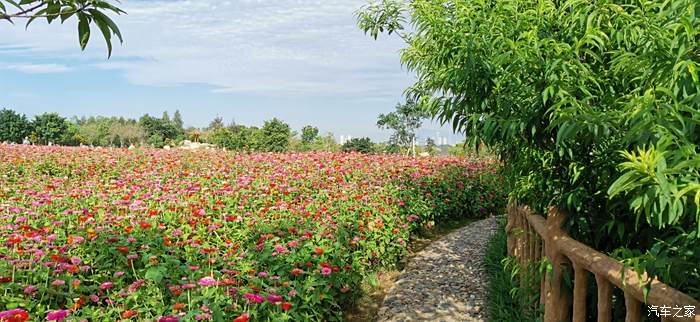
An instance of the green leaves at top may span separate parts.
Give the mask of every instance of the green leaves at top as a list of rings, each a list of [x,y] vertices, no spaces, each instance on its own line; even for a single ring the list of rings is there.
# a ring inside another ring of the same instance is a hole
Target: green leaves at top
[[[95,25],[99,28],[107,46],[108,52],[108,57],[111,57],[112,49],[112,35],[116,35],[120,42],[123,43],[122,35],[117,25],[106,13],[112,13],[121,14],[125,12],[112,4],[107,0],[23,0],[18,2],[13,0],[0,0],[0,20],[6,20],[12,23],[16,19],[27,19],[26,28],[37,19],[41,18],[45,18],[48,24],[59,18],[62,23],[76,16],[78,20],[78,42],[83,51],[86,47],[90,38],[90,30],[91,24]],[[14,9],[11,13],[7,11],[8,7]]]

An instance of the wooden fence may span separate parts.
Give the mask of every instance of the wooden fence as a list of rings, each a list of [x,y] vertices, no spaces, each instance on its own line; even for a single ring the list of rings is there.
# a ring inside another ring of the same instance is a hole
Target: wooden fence
[[[515,257],[520,265],[540,261],[545,255],[552,266],[552,271],[545,274],[541,282],[540,304],[544,304],[544,322],[554,322],[565,321],[582,322],[586,320],[586,295],[589,274],[595,278],[597,289],[597,322],[612,322],[613,286],[623,290],[626,310],[625,322],[633,322],[640,321],[650,313],[650,308],[655,306],[663,321],[700,322],[700,303],[691,297],[655,279],[651,281],[651,287],[645,302],[643,290],[649,279],[645,273],[641,276],[620,262],[593,249],[571,238],[562,228],[566,215],[555,208],[550,208],[546,219],[532,212],[528,207],[518,206],[510,204],[507,211],[508,221],[506,229],[508,238],[508,254]],[[563,286],[563,272],[568,267],[573,267],[573,291]],[[693,308],[694,313],[688,314],[689,308]]]

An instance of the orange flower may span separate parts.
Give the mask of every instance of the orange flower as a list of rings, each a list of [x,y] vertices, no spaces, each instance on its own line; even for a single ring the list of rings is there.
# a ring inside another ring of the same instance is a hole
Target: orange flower
[[[121,315],[123,319],[129,319],[134,316],[138,314],[138,311],[134,310],[125,310]]]
[[[178,311],[186,307],[186,304],[182,303],[179,303],[179,302],[172,305],[172,309],[176,311]]]

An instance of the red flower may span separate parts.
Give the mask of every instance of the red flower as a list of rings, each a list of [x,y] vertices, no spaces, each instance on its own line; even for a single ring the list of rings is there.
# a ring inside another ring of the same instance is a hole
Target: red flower
[[[281,307],[283,311],[287,311],[292,310],[290,309],[294,306],[292,304],[288,302],[284,302],[281,306]]]
[[[240,316],[234,319],[233,322],[248,322],[249,320],[249,315],[246,313],[245,313]]]
[[[325,252],[324,251],[322,248],[318,247],[316,247],[314,251],[315,254],[317,255],[321,255]]]

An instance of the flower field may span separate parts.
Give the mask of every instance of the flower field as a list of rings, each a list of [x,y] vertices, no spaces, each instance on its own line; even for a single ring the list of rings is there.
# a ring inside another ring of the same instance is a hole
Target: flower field
[[[421,227],[452,218],[484,216],[502,206],[503,199],[494,165],[484,161],[449,158],[410,158],[398,156],[323,153],[238,155],[217,151],[114,150],[0,145],[0,321],[198,321],[341,321],[343,308],[358,296],[361,280],[381,268],[393,266],[404,253],[411,234]]]

